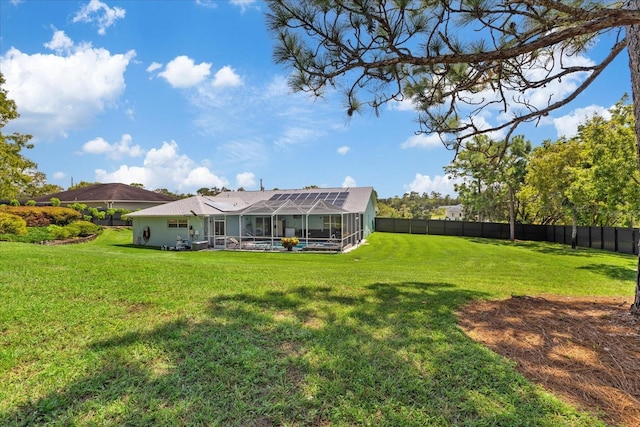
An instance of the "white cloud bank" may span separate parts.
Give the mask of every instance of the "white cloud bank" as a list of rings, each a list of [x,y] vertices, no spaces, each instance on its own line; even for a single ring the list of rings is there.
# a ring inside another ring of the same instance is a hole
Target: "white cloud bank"
[[[101,182],[119,182],[124,183],[139,182],[149,189],[166,188],[171,190],[176,189],[181,192],[189,193],[203,187],[216,187],[220,188],[229,186],[229,182],[226,178],[217,175],[204,165],[199,165],[185,154],[179,154],[179,146],[174,140],[170,142],[163,142],[161,148],[153,148],[146,153],[142,166],[136,166],[122,165],[116,170],[109,172],[103,169],[95,169],[95,180]]]
[[[122,54],[112,54],[106,49],[94,48],[89,44],[76,44],[62,31],[54,31],[51,41],[44,46],[56,53],[50,54],[26,54],[13,47],[0,57],[0,67],[6,80],[5,88],[19,107],[20,117],[11,123],[18,129],[34,135],[35,140],[59,137],[66,137],[69,130],[83,127],[96,116],[115,103],[125,90],[124,72],[136,53],[132,50]]]
[[[416,173],[414,180],[409,184],[404,186],[406,191],[411,192],[416,192],[420,194],[435,192],[445,195],[447,194],[452,196],[456,195],[454,188],[454,184],[458,181],[450,179],[446,176],[436,175],[433,179],[429,176]]]
[[[251,172],[245,172],[237,174],[236,179],[236,187],[239,188],[241,187],[245,189],[250,189],[255,187],[256,183],[255,174]]]

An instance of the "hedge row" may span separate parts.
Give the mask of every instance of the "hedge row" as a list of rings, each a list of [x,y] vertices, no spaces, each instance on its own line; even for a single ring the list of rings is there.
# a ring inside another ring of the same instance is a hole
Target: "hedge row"
[[[52,225],[64,226],[78,220],[82,219],[82,214],[73,209],[62,207],[54,207],[48,206],[44,207],[30,206],[15,206],[1,205],[0,212],[16,215],[25,220],[27,227],[36,227]]]

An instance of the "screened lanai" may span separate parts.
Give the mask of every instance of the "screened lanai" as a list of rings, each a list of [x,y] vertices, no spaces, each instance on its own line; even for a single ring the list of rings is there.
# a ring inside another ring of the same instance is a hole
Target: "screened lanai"
[[[328,202],[326,197],[286,197],[276,194],[271,199],[260,201],[236,213],[239,219],[235,232],[230,228],[227,233],[234,245],[240,248],[250,248],[254,246],[267,245],[272,248],[277,247],[282,237],[298,237],[302,250],[325,249],[341,250],[351,245],[356,245],[360,238],[360,230],[358,225],[361,221],[359,213],[351,213],[334,204]],[[335,203],[341,204],[344,200],[339,200],[338,195],[330,199]]]

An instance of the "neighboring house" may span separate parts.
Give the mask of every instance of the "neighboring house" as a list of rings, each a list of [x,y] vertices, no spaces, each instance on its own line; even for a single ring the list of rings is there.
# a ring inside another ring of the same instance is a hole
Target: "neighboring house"
[[[302,246],[319,248],[324,247],[342,249],[356,245],[374,231],[377,203],[372,186],[351,188],[318,188],[310,189],[224,192],[214,196],[195,196],[128,214],[133,226],[133,243],[149,246],[175,248],[185,241],[188,246],[197,241],[197,248],[208,247],[229,249],[271,247],[277,246],[282,237],[297,237]]]
[[[441,206],[440,205],[439,209],[444,209],[445,215],[445,219],[448,220],[460,221],[464,219],[464,209],[462,204],[457,204],[459,205]]]
[[[56,198],[60,200],[62,207],[76,203],[80,203],[90,207],[101,209],[124,209],[132,211],[143,209],[175,201],[175,198],[159,193],[120,183],[106,183],[104,184],[96,184],[39,197],[34,199],[36,202],[45,203],[50,202],[51,198]]]

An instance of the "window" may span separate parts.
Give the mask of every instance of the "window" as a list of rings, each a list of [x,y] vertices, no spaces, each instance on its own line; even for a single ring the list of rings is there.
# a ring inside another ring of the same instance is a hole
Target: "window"
[[[187,228],[188,226],[188,220],[186,219],[168,219],[168,228]]]
[[[255,234],[258,236],[271,236],[271,217],[256,217],[255,221],[256,223],[256,230]]]
[[[326,231],[326,229],[335,230],[340,230],[342,227],[342,219],[341,215],[330,215],[328,216],[324,216],[323,219],[323,227]]]

